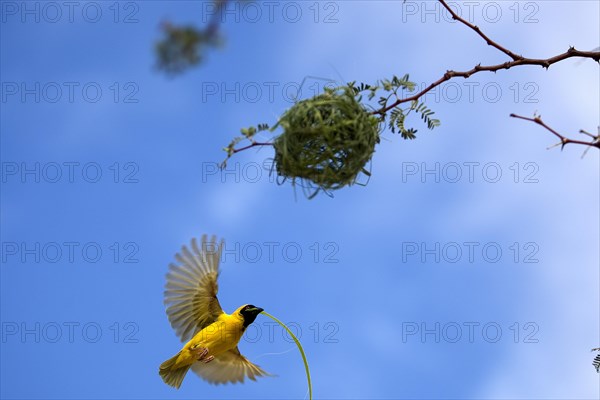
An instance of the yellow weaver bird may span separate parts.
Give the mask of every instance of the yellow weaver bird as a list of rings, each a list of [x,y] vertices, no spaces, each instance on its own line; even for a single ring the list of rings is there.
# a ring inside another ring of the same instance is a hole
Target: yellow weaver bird
[[[222,309],[217,298],[220,254],[223,246],[223,240],[217,245],[215,235],[209,243],[205,234],[200,249],[195,238],[191,242],[191,250],[183,246],[181,252],[175,255],[178,264],[169,264],[164,300],[169,321],[176,333],[185,344],[177,354],[160,365],[159,373],[165,383],[176,388],[180,387],[185,376],[190,368],[200,377],[213,384],[243,382],[246,376],[254,381],[256,377],[269,375],[258,366],[246,359],[240,352],[237,346],[245,330],[264,309],[247,304],[240,307],[231,314],[226,314]]]

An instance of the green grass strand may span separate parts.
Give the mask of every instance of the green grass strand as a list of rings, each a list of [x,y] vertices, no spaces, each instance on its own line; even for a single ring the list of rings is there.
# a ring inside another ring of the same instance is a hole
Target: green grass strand
[[[295,342],[301,354],[304,364],[308,383],[309,395],[309,400],[312,400],[312,386],[310,372],[309,367],[305,353],[301,344],[297,338],[292,332],[285,324],[275,317],[268,313],[264,311],[260,312],[278,323],[288,332]]]

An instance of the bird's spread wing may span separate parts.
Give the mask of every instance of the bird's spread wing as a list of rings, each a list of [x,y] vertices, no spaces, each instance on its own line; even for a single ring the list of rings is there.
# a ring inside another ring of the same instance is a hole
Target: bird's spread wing
[[[177,264],[170,264],[166,283],[164,300],[168,317],[172,327],[183,342],[187,342],[199,331],[216,320],[223,311],[217,298],[218,286],[217,281],[219,273],[219,264],[223,241],[217,245],[215,235],[209,243],[205,234],[202,238],[202,249],[198,248],[198,244],[195,238],[191,240],[191,250],[183,246],[181,252],[175,255]]]
[[[210,363],[197,362],[193,364],[191,368],[196,374],[210,383],[219,384],[243,382],[246,377],[255,381],[257,377],[270,375],[240,354],[238,347],[216,356]]]

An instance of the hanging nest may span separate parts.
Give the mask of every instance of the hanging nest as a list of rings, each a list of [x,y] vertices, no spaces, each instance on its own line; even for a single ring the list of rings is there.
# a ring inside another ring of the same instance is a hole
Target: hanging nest
[[[311,198],[320,190],[330,191],[354,184],[361,172],[370,177],[370,173],[365,167],[370,160],[375,150],[375,146],[379,141],[379,119],[368,111],[357,99],[349,87],[326,89],[325,93],[299,102],[286,111],[274,128],[280,126],[285,130],[273,143],[275,151],[274,165],[278,175],[286,179],[291,179],[294,185],[298,179],[305,187],[317,187]]]

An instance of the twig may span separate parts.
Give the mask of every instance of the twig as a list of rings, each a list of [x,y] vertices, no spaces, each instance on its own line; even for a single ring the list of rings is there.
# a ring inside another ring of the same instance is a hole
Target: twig
[[[492,40],[486,35],[482,32],[478,26],[472,24],[455,13],[451,8],[444,0],[440,0],[440,2],[445,9],[450,13],[453,19],[459,21],[473,30],[486,41],[487,44],[494,47],[507,55],[516,61],[517,60],[523,59],[523,57],[514,53]]]
[[[238,153],[238,152],[246,150],[253,147],[260,146],[273,146],[273,143],[267,142],[253,142],[249,145],[236,149],[232,149],[232,154]]]
[[[584,131],[580,131],[580,133],[584,133],[592,137],[594,139],[590,142],[575,140],[566,137],[555,130],[549,126],[542,120],[540,116],[535,116],[532,118],[522,116],[511,113],[510,117],[516,118],[532,122],[542,126],[553,134],[560,139],[560,142],[556,145],[560,145],[562,150],[566,144],[576,144],[599,148],[600,150],[600,135],[594,136]]]

